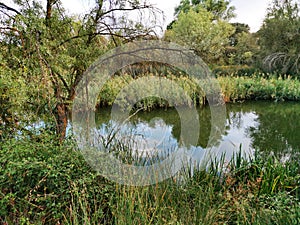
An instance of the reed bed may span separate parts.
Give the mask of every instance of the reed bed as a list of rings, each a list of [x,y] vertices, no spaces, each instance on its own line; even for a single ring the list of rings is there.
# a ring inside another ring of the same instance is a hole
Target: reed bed
[[[286,76],[277,76],[258,72],[248,76],[238,76],[234,75],[228,76],[220,76],[216,78],[220,86],[223,98],[225,102],[236,102],[248,100],[260,100],[283,101],[300,101],[300,80]],[[116,76],[111,79],[103,86],[98,99],[98,107],[105,106],[111,106],[114,104],[121,106],[134,99],[138,98],[136,89],[148,91],[150,93],[159,93],[159,85],[151,85],[147,82],[140,82],[138,87],[133,88],[124,95],[116,99],[116,97],[120,91],[128,85],[133,83],[135,79],[131,76],[127,74],[120,76]],[[166,79],[170,80],[183,89],[186,94],[190,97],[191,101],[189,104],[193,104],[197,106],[201,106],[207,104],[206,97],[206,93],[199,87],[195,81],[195,78],[191,78],[183,75],[179,76],[168,74],[168,75],[159,77],[159,79],[165,80]],[[135,104],[136,107],[146,109],[173,107],[166,99],[160,98],[154,96],[145,98]],[[177,89],[170,85],[164,91],[174,98],[177,105],[182,105],[186,104],[184,98],[179,94]],[[155,76],[150,74],[148,77]]]

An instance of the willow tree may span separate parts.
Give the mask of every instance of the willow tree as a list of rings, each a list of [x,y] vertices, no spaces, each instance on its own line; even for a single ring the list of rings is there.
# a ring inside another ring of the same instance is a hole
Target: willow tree
[[[39,116],[47,115],[43,118],[51,118],[55,121],[57,133],[61,141],[65,138],[68,116],[75,94],[75,89],[84,76],[84,72],[92,62],[109,49],[123,42],[154,34],[155,19],[159,12],[156,8],[144,1],[132,0],[97,0],[91,10],[83,16],[72,16],[68,15],[59,0],[48,0],[44,6],[39,1],[33,0],[14,0],[13,6],[0,2],[0,10],[2,14],[0,18],[0,26],[1,48],[5,50],[1,52],[1,58],[7,59],[5,63],[1,65],[1,72],[5,73],[10,72],[12,76],[21,77],[25,80],[26,103],[31,110]],[[130,20],[128,12],[137,11],[142,18],[146,13],[148,19],[151,14],[152,24],[147,21],[147,27],[140,22]],[[6,98],[6,102],[0,103],[8,105],[10,100]],[[20,113],[14,117],[16,121],[22,113]]]

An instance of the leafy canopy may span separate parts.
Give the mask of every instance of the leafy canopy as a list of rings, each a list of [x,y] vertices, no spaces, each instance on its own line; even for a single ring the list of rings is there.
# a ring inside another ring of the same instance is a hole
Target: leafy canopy
[[[198,13],[200,8],[203,8],[212,13],[215,19],[219,19],[228,20],[234,17],[236,17],[235,16],[234,12],[235,8],[234,6],[230,6],[230,0],[181,0],[180,4],[175,9],[175,16],[177,16],[182,12],[186,13],[191,9],[195,10]]]
[[[222,20],[214,20],[214,16],[213,13],[209,12],[205,9],[201,7],[199,7],[197,12],[191,9],[187,12],[181,12],[178,17],[178,19],[173,25],[173,29],[166,31],[165,39],[175,42],[179,44],[187,47],[195,51],[195,53],[202,57],[203,60],[210,63],[214,63],[220,60],[224,54],[225,48],[229,43],[229,37],[234,33],[234,28],[228,23]]]

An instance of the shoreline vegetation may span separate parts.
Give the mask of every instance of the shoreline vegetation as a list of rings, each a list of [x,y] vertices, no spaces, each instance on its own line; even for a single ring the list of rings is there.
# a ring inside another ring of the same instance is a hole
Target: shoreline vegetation
[[[258,100],[281,101],[300,101],[300,80],[287,75],[283,76],[278,76],[275,74],[271,74],[259,72],[256,72],[250,75],[242,76],[233,73],[229,75],[219,75],[215,77],[220,86],[224,103],[238,102],[242,102],[246,100]],[[121,90],[135,79],[130,75],[126,74],[121,76],[115,76],[111,79],[102,87],[98,100],[97,108],[105,106],[112,106],[112,104],[116,104],[122,107],[125,103],[137,98],[139,93],[135,91],[134,85],[126,94],[124,98],[116,97]],[[192,103],[196,106],[202,106],[207,104],[205,94],[195,81],[195,78],[191,78],[185,75],[178,75],[168,74],[164,76],[157,76],[162,80],[167,79],[172,81],[185,91],[184,92],[191,98]],[[169,103],[166,100],[155,97],[148,97],[137,103],[136,107],[141,107],[145,109],[164,108],[170,107]],[[179,89],[169,84],[169,90],[164,90],[164,92],[169,93],[169,96],[174,96],[174,102],[179,105],[186,104],[185,99],[175,93]],[[139,82],[137,90],[147,90],[148,92],[161,93],[160,89],[154,90],[160,87],[150,87],[148,82]],[[147,74],[146,77],[158,77],[152,74]]]
[[[70,139],[60,146],[53,146],[51,134],[44,132],[42,140],[10,140],[3,145],[0,158],[1,169],[0,184],[0,224],[7,224],[168,224],[300,224],[300,169],[299,162],[295,161],[280,162],[273,156],[262,158],[258,155],[249,161],[245,161],[238,153],[229,163],[222,160],[218,162],[212,161],[208,163],[209,167],[206,171],[198,171],[191,177],[189,171],[182,172],[187,182],[178,182],[174,177],[157,184],[143,187],[131,187],[113,183],[105,179],[90,168],[79,151],[75,151],[75,145]],[[226,173],[221,173],[218,168],[222,168],[226,166]]]

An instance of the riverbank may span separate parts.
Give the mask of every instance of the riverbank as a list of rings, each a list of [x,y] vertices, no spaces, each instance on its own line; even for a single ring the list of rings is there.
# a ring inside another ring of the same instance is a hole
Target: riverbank
[[[42,130],[30,138],[23,136],[17,139],[6,140],[1,146],[0,165],[0,224],[7,224],[185,224],[300,224],[300,166],[297,157],[292,157],[283,163],[275,156],[265,156],[257,155],[249,161],[244,160],[238,155],[230,162],[211,162],[208,171],[198,171],[191,177],[189,171],[182,172],[186,182],[179,182],[175,176],[158,184],[142,187],[132,187],[116,184],[106,179],[92,170],[78,150],[72,138],[68,138],[62,145],[58,145],[54,135],[48,130]],[[300,82],[287,77],[283,78],[267,77],[260,74],[249,77],[237,76],[221,76],[217,78],[220,84],[225,102],[236,102],[248,100],[295,101],[300,100]],[[113,77],[104,87],[99,97],[100,106],[109,106],[113,104],[117,95],[122,88],[134,80],[131,76],[126,75],[121,77]],[[192,104],[201,105],[205,104],[205,94],[188,78],[183,76],[177,77],[168,74],[168,78],[175,82],[187,92],[192,100]],[[169,103],[162,99],[154,98],[146,98],[137,105],[149,109],[159,107],[169,107]],[[217,168],[226,166],[227,173],[221,174]],[[148,84],[144,83],[139,88],[145,89]],[[179,97],[177,103],[184,103]],[[120,104],[125,99],[119,98]],[[274,116],[278,116],[278,112],[274,112]]]
[[[115,184],[102,177],[92,170],[75,147],[72,141],[68,140],[61,146],[54,145],[51,136],[45,132],[38,136],[38,139],[9,140],[2,144],[0,160],[1,167],[0,178],[0,224],[208,224],[299,224],[300,220],[300,174],[299,161],[288,161],[282,164],[275,157],[265,158],[257,156],[250,161],[245,161],[238,155],[230,162],[226,163],[227,173],[220,176],[217,165],[212,162],[209,170],[197,172],[192,178],[185,172],[187,182],[180,183],[175,179],[170,179],[158,184],[144,187],[131,187]],[[226,162],[219,162],[221,166]]]
[[[218,76],[217,80],[220,86],[222,92],[223,98],[225,102],[236,102],[248,100],[259,100],[282,101],[300,101],[300,81],[292,78],[288,76],[282,77],[273,76],[269,74],[257,73],[250,76]],[[111,79],[103,86],[98,99],[98,107],[105,106],[110,106],[113,104],[121,105],[128,101],[133,101],[133,99],[138,99],[136,89],[143,90],[154,93],[160,91],[154,89],[159,87],[153,87],[147,82],[139,82],[136,86],[132,85],[134,79],[129,75],[124,75],[122,76],[116,76]],[[185,91],[186,94],[190,96],[191,100],[191,104],[198,105],[202,105],[206,104],[206,97],[204,91],[196,85],[193,79],[186,76],[177,76],[168,74],[164,77],[158,77],[163,80],[167,78],[176,84]],[[136,106],[148,109],[164,107],[170,107],[170,104],[166,100],[155,97],[148,97],[138,102]],[[165,92],[170,94],[170,96],[174,96],[174,100],[177,105],[186,104],[182,96],[175,93],[179,90],[170,85],[169,90],[165,90]],[[131,90],[125,95],[116,97],[120,91],[129,84],[131,85]]]

